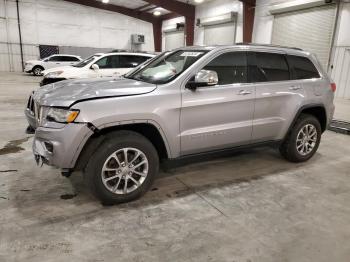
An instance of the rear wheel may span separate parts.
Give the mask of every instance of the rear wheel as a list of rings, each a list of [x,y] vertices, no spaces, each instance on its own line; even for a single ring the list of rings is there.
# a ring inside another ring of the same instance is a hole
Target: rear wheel
[[[33,74],[36,76],[41,76],[42,75],[42,71],[45,69],[40,66],[35,66],[32,70]]]
[[[130,131],[118,131],[104,141],[91,158],[85,170],[84,176],[89,187],[93,194],[105,204],[113,204],[117,203],[128,202],[138,198],[148,191],[158,171],[159,165],[159,161],[157,152],[152,143],[140,134]]]
[[[302,114],[298,119],[290,132],[280,147],[280,151],[282,155],[288,160],[292,162],[303,162],[308,160],[314,155],[318,148],[320,141],[322,132],[320,124],[317,118],[311,115]]]

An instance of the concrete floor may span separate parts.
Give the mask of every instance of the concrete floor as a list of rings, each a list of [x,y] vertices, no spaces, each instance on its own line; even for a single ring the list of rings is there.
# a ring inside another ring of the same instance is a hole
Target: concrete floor
[[[309,262],[350,261],[350,137],[328,131],[323,135],[319,151],[312,160],[303,164],[292,164],[283,160],[275,150],[265,148],[245,151],[209,161],[182,166],[162,174],[155,183],[152,190],[141,199],[132,203],[109,207],[104,207],[87,193],[82,183],[81,173],[75,174],[69,179],[61,177],[58,170],[45,166],[40,168],[35,165],[30,149],[32,137],[24,133],[26,123],[23,114],[26,99],[31,90],[37,86],[38,77],[0,74],[0,261],[165,261],[179,261],[282,262],[286,261]]]

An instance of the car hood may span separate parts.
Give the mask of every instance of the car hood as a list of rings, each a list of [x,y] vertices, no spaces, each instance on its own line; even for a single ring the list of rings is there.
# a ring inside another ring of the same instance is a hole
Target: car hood
[[[29,63],[34,64],[40,63],[43,61],[37,60],[27,60],[29,61],[25,61],[25,63]]]
[[[86,100],[125,96],[138,95],[151,92],[156,89],[156,85],[125,78],[102,78],[98,79],[70,80],[62,81],[44,86],[35,91],[32,98],[41,105],[45,106],[70,107],[72,104]]]
[[[74,72],[82,70],[80,69],[82,68],[73,67],[68,65],[68,66],[55,67],[50,69],[46,69],[43,73],[44,76],[49,73],[59,71],[63,71],[63,73],[61,74],[63,74],[69,71],[70,72]]]

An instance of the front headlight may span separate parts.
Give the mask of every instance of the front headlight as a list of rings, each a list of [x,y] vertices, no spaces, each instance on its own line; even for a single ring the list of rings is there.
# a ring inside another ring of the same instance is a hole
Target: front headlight
[[[47,78],[53,78],[57,77],[63,73],[65,71],[54,71],[56,72],[51,72],[45,75],[44,77]]]
[[[79,110],[64,109],[60,108],[55,108],[51,107],[47,112],[46,116],[46,120],[48,121],[62,123],[70,123],[74,121],[77,117],[79,114]]]

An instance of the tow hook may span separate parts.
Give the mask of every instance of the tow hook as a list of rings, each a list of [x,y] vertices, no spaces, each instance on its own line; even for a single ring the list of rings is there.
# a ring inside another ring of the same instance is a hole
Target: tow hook
[[[67,178],[69,178],[71,176],[72,172],[72,170],[70,169],[62,169],[61,171],[61,175]]]

